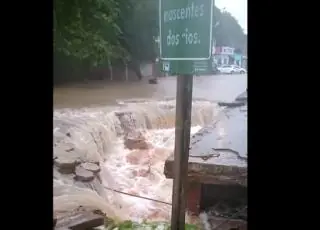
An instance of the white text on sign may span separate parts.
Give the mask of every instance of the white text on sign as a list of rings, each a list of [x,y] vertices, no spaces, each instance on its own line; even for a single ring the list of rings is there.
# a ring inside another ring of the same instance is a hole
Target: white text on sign
[[[172,9],[163,12],[164,23],[167,23],[172,21],[181,20],[191,20],[196,18],[201,17],[204,15],[204,4],[198,5],[196,5],[193,1],[190,6],[189,4],[186,8]]]
[[[193,2],[190,2],[192,3],[183,8],[181,8],[166,10],[163,13],[163,17],[164,23],[168,23],[179,20],[191,20],[199,18],[204,16],[204,4],[197,5]],[[185,32],[177,33],[171,29],[168,30],[168,34],[166,38],[167,46],[178,46],[181,42],[185,44],[186,45],[196,45],[201,43],[199,34],[196,32],[192,32],[189,28],[185,28],[184,31]]]
[[[197,32],[193,33],[189,32],[188,28],[186,28],[184,33],[181,34],[177,33],[178,34],[173,33],[170,29],[168,32],[167,41],[167,45],[170,46],[175,46],[179,45],[180,41],[181,38],[183,43],[184,41],[186,45],[190,45],[195,44],[193,45],[200,44],[200,37],[198,33]]]

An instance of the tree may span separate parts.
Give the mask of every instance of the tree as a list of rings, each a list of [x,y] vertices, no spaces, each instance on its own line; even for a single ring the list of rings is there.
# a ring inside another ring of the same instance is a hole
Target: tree
[[[157,55],[155,45],[155,39],[158,34],[158,0],[128,0],[123,4],[125,4],[121,9],[122,15],[121,19],[122,27],[124,32],[122,37],[121,42],[128,52],[129,54],[129,58],[131,61],[131,67],[135,72],[139,79],[143,78],[140,71],[140,63],[146,61],[154,61]]]
[[[215,33],[216,45],[219,46],[228,46],[233,47],[244,52],[246,48],[247,37],[244,33],[243,30],[236,19],[228,12],[226,11],[221,12],[216,6],[214,12],[214,13],[216,21],[219,22],[215,28]]]
[[[158,0],[140,0],[134,9],[133,19],[129,25],[127,36],[132,56],[139,60],[143,61],[147,61],[154,60],[156,56],[155,39],[158,35],[159,31],[158,20],[158,4],[159,6]],[[130,0],[133,2],[138,2],[135,0]]]
[[[74,57],[80,60],[89,60],[95,64],[110,58],[120,58],[127,55],[126,51],[121,45],[118,38],[122,33],[121,29],[116,23],[120,14],[119,3],[115,0],[55,0],[53,16],[54,20],[54,52],[62,52],[64,55]]]
[[[154,38],[158,35],[158,1],[156,0],[55,0],[53,16],[54,18],[54,52],[55,56],[59,56],[58,60],[65,63],[72,59],[76,66],[74,69],[78,69],[79,61],[84,64],[91,66],[94,64],[105,64],[109,61],[116,63],[130,62],[132,69],[134,69],[139,78],[142,78],[139,67],[141,61],[151,61],[155,59],[156,54]]]

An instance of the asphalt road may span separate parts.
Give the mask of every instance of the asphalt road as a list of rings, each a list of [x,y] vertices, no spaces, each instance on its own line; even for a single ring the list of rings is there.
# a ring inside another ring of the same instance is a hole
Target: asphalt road
[[[145,98],[162,99],[165,97],[176,97],[176,77],[164,77],[159,79],[158,84],[148,84],[147,78],[146,80],[134,82],[111,82],[107,81],[103,82],[98,82],[87,84],[81,84],[60,88],[54,89],[54,108],[67,108],[88,107],[106,105],[112,105],[116,104],[117,100],[121,100],[137,98]],[[247,74],[238,75],[223,75],[201,76],[194,77],[193,88],[193,97],[220,101],[231,101],[240,94],[246,90],[247,84]]]

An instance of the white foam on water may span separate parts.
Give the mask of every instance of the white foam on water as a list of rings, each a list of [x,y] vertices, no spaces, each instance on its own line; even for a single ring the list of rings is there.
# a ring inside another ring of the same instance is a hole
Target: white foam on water
[[[147,138],[154,148],[146,150],[135,150],[131,151],[123,148],[124,146],[119,144],[117,149],[109,155],[104,164],[104,172],[106,172],[104,183],[108,187],[108,177],[116,178],[116,183],[112,185],[118,190],[131,194],[137,195],[171,203],[172,195],[172,179],[166,179],[163,173],[165,160],[173,153],[174,145],[174,129],[162,129],[158,130],[148,131]],[[122,201],[128,208],[130,218],[134,220],[139,221],[146,219],[169,220],[171,210],[171,206],[126,195],[121,195]],[[195,126],[191,128],[191,134],[196,133],[202,126]]]
[[[121,194],[103,188],[107,187],[135,195],[143,196],[171,203],[172,179],[166,179],[163,172],[165,160],[173,153],[174,141],[175,100],[166,100],[161,102],[147,101],[124,103],[117,107],[106,107],[54,110],[54,155],[67,154],[66,149],[73,148],[82,161],[100,162],[101,171],[100,176],[102,184],[96,180],[88,184],[74,182],[72,176],[60,174],[54,167],[54,210],[56,214],[70,211],[81,206],[100,210],[110,217],[124,220],[129,219],[138,221],[145,220],[170,220],[171,206]],[[212,102],[202,100],[200,101],[193,101],[191,134],[195,133],[202,127],[212,122],[220,110],[217,104]],[[124,148],[123,133],[126,128],[142,131],[147,140],[152,146],[149,150],[129,150]]]

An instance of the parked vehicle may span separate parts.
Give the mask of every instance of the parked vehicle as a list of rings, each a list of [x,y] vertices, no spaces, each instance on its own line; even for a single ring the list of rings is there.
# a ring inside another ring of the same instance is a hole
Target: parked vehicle
[[[218,68],[219,73],[224,74],[245,74],[247,72],[246,69],[240,67],[236,65],[223,65],[219,67]]]

